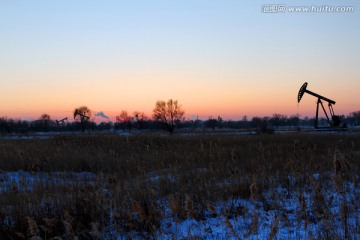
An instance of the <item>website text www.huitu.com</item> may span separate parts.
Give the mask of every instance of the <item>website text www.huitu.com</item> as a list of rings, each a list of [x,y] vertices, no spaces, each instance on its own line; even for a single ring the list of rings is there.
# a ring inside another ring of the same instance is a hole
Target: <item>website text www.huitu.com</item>
[[[265,4],[261,6],[261,11],[264,13],[287,13],[285,12],[292,13],[351,13],[355,11],[355,7],[353,6],[340,6],[322,5],[290,6],[283,4]]]

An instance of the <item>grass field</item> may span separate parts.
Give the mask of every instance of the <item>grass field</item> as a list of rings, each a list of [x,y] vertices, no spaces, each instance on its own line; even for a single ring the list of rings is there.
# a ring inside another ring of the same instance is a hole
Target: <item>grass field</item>
[[[162,136],[143,134],[132,136],[102,135],[56,135],[47,139],[0,139],[0,239],[24,239],[38,237],[45,239],[60,237],[64,239],[99,239],[148,238],[198,239],[207,238],[273,238],[354,239],[360,238],[360,193],[358,184],[360,168],[360,135],[294,133],[266,135],[230,135]]]

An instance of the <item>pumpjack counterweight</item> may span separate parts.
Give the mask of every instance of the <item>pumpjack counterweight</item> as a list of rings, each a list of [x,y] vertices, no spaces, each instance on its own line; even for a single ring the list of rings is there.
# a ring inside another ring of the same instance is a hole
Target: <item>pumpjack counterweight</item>
[[[338,128],[340,125],[340,116],[336,115],[335,114],[332,105],[335,105],[336,102],[332,100],[322,96],[309,90],[307,90],[307,86],[308,84],[306,81],[301,87],[298,93],[298,98],[297,96],[298,103],[300,102],[305,92],[319,99],[317,101],[316,113],[315,124],[314,124],[315,129],[319,129],[318,122],[319,109],[319,105],[321,105],[327,119],[327,121],[331,128]],[[329,112],[330,110],[331,121],[324,106],[322,100],[328,102]]]

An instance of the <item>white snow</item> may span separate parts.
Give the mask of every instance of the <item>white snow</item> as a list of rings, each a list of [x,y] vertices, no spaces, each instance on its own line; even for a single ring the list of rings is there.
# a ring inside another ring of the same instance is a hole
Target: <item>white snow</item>
[[[344,182],[344,191],[337,191],[331,183],[326,183],[321,191],[327,206],[321,206],[328,209],[328,218],[318,218],[312,209],[314,208],[314,189],[310,187],[297,189],[292,186],[290,190],[281,186],[268,190],[262,194],[263,198],[257,200],[236,198],[212,203],[212,209],[205,210],[201,217],[182,219],[173,215],[165,199],[159,199],[159,209],[163,209],[163,217],[157,230],[152,237],[156,239],[270,239],[308,239],[312,237],[316,237],[325,232],[327,227],[331,226],[331,237],[345,238],[345,225],[355,239],[360,239],[360,202],[360,189],[355,187],[352,182]],[[55,181],[59,184],[70,184],[75,181],[92,182],[96,177],[95,173],[84,172],[80,173],[70,172],[37,173],[33,174],[23,171],[15,172],[0,172],[0,193],[14,187],[22,191],[31,191],[34,182],[49,181]],[[129,238],[138,239],[145,239],[150,236],[137,232],[124,233],[115,231],[111,212],[108,229],[103,232],[103,239],[125,239]],[[341,215],[341,208],[344,203],[351,208],[345,222]],[[306,217],[302,216],[300,198],[300,193],[303,197],[306,208]],[[146,181],[158,181],[159,175],[151,173]],[[318,182],[321,178],[320,174],[314,174],[313,178]],[[290,176],[291,181],[296,181]]]

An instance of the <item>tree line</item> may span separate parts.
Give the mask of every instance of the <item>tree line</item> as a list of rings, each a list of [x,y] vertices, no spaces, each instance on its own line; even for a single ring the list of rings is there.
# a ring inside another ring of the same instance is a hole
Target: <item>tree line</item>
[[[54,131],[58,132],[71,131],[117,131],[121,130],[125,131],[140,130],[158,130],[163,129],[171,133],[177,128],[190,129],[210,129],[214,131],[218,129],[242,129],[253,130],[261,132],[269,132],[278,127],[310,127],[314,126],[315,118],[306,117],[302,118],[298,115],[287,116],[282,114],[274,114],[269,117],[255,117],[248,119],[246,115],[240,120],[225,120],[220,116],[214,118],[210,116],[207,120],[195,119],[184,119],[185,112],[177,100],[171,100],[166,101],[160,100],[156,102],[152,116],[147,116],[144,112],[136,111],[129,113],[123,109],[115,118],[116,122],[107,121],[96,123],[92,118],[92,111],[86,106],[81,106],[74,109],[73,115],[74,121],[69,123],[68,118],[58,120],[54,120],[47,114],[42,114],[38,119],[33,121],[17,120],[5,117],[0,117],[0,134],[5,135],[15,133],[42,132]],[[351,112],[348,116],[343,116],[342,122],[349,126],[360,126],[360,111]],[[320,118],[319,125],[326,125],[327,121],[326,118]]]

